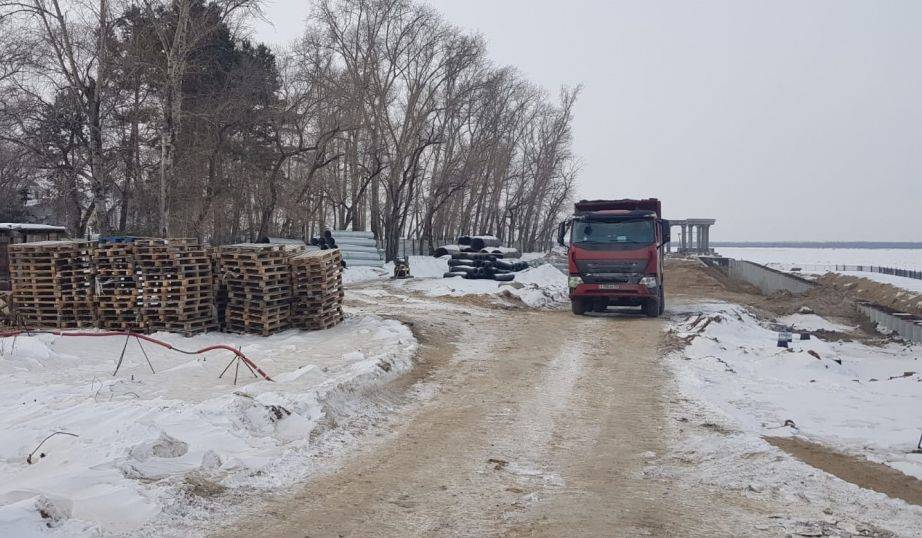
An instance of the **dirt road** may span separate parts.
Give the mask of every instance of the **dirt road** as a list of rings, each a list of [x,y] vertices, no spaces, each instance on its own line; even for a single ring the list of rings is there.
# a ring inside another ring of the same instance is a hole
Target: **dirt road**
[[[665,407],[672,397],[660,350],[663,340],[663,321],[632,316],[576,317],[565,311],[493,310],[450,303],[451,311],[436,311],[404,297],[385,300],[379,295],[361,307],[389,313],[413,323],[423,342],[424,375],[418,380],[433,388],[432,397],[389,425],[391,431],[375,441],[357,446],[340,466],[311,480],[293,495],[273,498],[255,514],[225,530],[228,535],[254,534],[264,536],[543,535],[547,536],[728,535],[752,531],[751,518],[772,508],[751,505],[751,500],[706,489],[689,491],[676,484],[645,476],[644,469],[665,451],[668,442]],[[452,345],[445,344],[447,326],[460,326]]]

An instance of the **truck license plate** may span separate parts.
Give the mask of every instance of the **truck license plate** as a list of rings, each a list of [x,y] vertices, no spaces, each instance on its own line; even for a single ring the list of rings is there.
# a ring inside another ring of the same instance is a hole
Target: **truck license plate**
[[[630,286],[625,284],[600,284],[598,289],[609,290],[623,290],[630,289]]]

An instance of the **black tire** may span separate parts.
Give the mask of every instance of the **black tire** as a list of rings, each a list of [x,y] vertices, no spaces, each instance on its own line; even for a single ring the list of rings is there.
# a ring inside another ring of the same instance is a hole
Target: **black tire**
[[[589,306],[587,301],[583,299],[571,298],[571,309],[574,315],[584,315],[586,312]]]
[[[663,286],[661,285],[659,289],[659,315],[663,315],[665,311],[665,298]]]
[[[649,299],[645,301],[642,307],[642,311],[644,315],[655,318],[659,316],[662,310],[661,308],[661,304],[659,299],[653,298],[655,299]]]

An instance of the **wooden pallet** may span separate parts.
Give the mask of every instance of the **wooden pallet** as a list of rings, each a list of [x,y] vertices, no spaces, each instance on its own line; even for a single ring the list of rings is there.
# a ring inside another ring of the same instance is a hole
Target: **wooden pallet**
[[[291,265],[293,298],[292,309],[292,321],[295,326],[309,330],[322,330],[330,328],[341,322],[343,318],[342,310],[343,292],[341,258],[339,249],[308,252],[292,258]]]
[[[138,271],[134,258],[132,243],[100,243],[96,249],[93,263],[95,276],[96,304],[99,328],[117,330],[146,331],[141,312],[142,296]]]
[[[223,311],[223,324],[229,331],[267,335],[290,327],[292,290],[290,278],[289,261],[292,256],[302,253],[304,249],[288,245],[250,244],[220,246],[215,257],[215,263],[219,267],[221,284],[219,308]]]
[[[134,246],[135,263],[138,269],[141,294],[141,314],[149,330],[178,332],[187,336],[218,328],[214,305],[214,283],[208,251],[197,240],[185,238],[171,239],[147,239],[135,241]]]
[[[95,319],[92,259],[93,247],[91,243],[83,241],[46,241],[10,245],[9,249],[12,295],[12,315],[26,325],[59,329],[89,327],[95,325]]]

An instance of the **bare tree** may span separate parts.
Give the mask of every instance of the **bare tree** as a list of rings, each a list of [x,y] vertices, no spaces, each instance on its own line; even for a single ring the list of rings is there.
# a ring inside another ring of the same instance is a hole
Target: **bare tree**
[[[389,258],[396,256],[401,237],[421,239],[433,247],[438,239],[468,233],[491,233],[523,248],[543,248],[572,193],[578,162],[571,150],[573,106],[579,90],[563,90],[556,102],[510,67],[497,67],[489,61],[483,41],[451,26],[435,11],[413,0],[312,0],[305,36],[290,49],[275,51],[244,39],[245,21],[260,8],[256,0],[146,0],[140,3],[115,3],[111,0],[0,0],[0,142],[5,141],[6,182],[49,201],[57,214],[76,234],[84,231],[192,235],[217,241],[235,241],[276,234],[305,238],[326,228],[371,229],[382,242]]]
[[[143,4],[148,15],[148,21],[153,27],[164,57],[161,73],[163,84],[160,125],[159,229],[160,235],[167,236],[170,231],[170,221],[168,191],[176,182],[175,167],[178,133],[182,127],[184,94],[183,83],[189,70],[194,68],[193,55],[201,45],[234,23],[234,17],[242,13],[259,12],[259,0],[214,0],[207,5],[195,0],[176,0],[166,3],[144,0]]]

